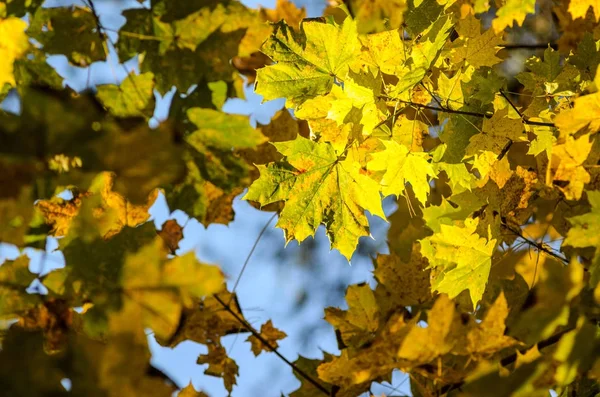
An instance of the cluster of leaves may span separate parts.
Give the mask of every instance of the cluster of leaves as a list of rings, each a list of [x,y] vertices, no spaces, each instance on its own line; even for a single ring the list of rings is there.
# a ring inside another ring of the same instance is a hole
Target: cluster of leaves
[[[175,386],[150,365],[144,329],[150,328],[160,343],[171,347],[187,339],[206,345],[209,353],[197,359],[231,391],[239,369],[219,341],[223,335],[248,331],[253,353],[274,349],[285,334],[268,322],[258,331],[248,324],[217,267],[200,263],[192,253],[175,256],[183,229],[171,220],[157,233],[147,212],[161,191],[172,209],[181,209],[204,224],[227,223],[233,218],[232,199],[249,187],[244,197],[264,210],[276,210],[287,241],[303,241],[323,225],[333,247],[350,260],[362,236],[370,236],[368,213],[386,219],[381,200],[390,195],[398,198],[398,210],[389,217],[389,254],[374,258],[375,290],[364,283],[347,288],[348,309],[326,308],[325,319],[335,328],[341,354],[318,360],[301,358],[291,365],[303,384],[294,396],[357,396],[398,369],[409,373],[414,396],[485,395],[546,396],[550,389],[581,396],[600,394],[600,238],[596,228],[600,226],[600,10],[596,1],[497,1],[494,9],[484,0],[351,0],[327,7],[324,18],[304,20],[305,12],[282,0],[275,10],[251,11],[235,0],[151,1],[151,7],[125,10],[126,22],[113,43],[93,7],[43,8],[40,1],[14,0],[0,4],[0,99],[15,89],[21,99],[21,114],[0,113],[0,241],[23,247],[42,248],[48,236],[58,237],[66,268],[38,274],[30,273],[26,255],[0,265],[0,316],[7,322],[0,359],[0,382],[9,395],[68,395],[59,380],[70,378],[73,394],[170,395]],[[122,62],[136,56],[141,70],[116,85],[97,86],[94,92],[76,93],[63,86],[62,78],[46,62],[47,55],[64,55],[72,65],[84,67],[105,59],[113,48]],[[549,23],[542,9],[556,17],[557,44],[526,60],[525,69],[514,77],[501,68],[511,42],[528,16],[540,24]],[[227,98],[241,95],[247,81],[267,100],[285,97],[286,107],[268,125],[251,128],[246,117],[224,114],[221,109]],[[168,119],[153,130],[147,126],[155,106],[154,95],[176,90]],[[47,369],[43,382],[28,383],[41,366]],[[40,293],[27,293],[34,282]],[[69,200],[56,195],[69,190]]]

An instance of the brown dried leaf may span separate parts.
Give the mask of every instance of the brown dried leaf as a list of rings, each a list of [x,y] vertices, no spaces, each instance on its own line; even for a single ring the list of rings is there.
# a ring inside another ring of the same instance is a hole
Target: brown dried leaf
[[[173,253],[180,248],[178,244],[184,237],[183,232],[183,228],[178,224],[176,220],[170,219],[163,224],[161,230],[157,233],[163,240],[167,248]]]
[[[249,336],[246,341],[250,342],[252,351],[256,357],[263,351],[272,351],[272,349],[270,348],[277,349],[278,345],[277,341],[283,339],[288,335],[286,333],[279,330],[272,325],[272,321],[268,320],[266,323],[261,326],[260,334],[262,338],[268,342],[270,346],[266,346],[263,342],[253,335]]]

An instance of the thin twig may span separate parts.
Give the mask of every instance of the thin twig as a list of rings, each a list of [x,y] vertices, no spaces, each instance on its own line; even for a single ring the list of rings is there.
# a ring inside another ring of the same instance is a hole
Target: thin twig
[[[510,44],[506,44],[502,45],[503,48],[507,50],[529,49],[533,50],[542,49],[546,49],[550,47],[555,50],[559,49],[558,48],[558,44],[554,43],[536,43],[532,44],[518,43],[514,43]]]
[[[441,112],[453,114],[457,114],[482,118],[489,118],[493,117],[493,114],[458,110],[456,110],[444,107],[439,107],[421,104],[394,98],[388,97],[384,95],[383,96],[379,96],[379,98],[392,101],[397,101],[416,108],[427,109],[436,111]],[[540,126],[555,127],[554,123],[532,121],[528,119],[523,119],[524,124]],[[385,123],[390,117],[388,118],[375,127],[377,127]],[[404,108],[397,111],[399,112],[403,110]]]
[[[534,247],[540,251],[544,252],[568,266],[569,262],[566,258],[559,255],[553,251],[547,248],[542,244],[530,239],[526,237],[519,231],[503,222],[502,221],[501,226],[521,239],[531,246]]]
[[[260,232],[253,245],[249,253],[246,258],[241,270],[237,278],[231,291],[231,295],[227,304],[229,306],[234,296],[235,292],[247,266],[254,252],[257,247],[260,240],[269,225],[273,220],[277,214],[276,212],[265,224]]]
[[[501,95],[511,106],[519,116],[521,119],[525,119],[525,117],[516,106],[508,97],[504,92],[505,91],[501,90],[499,91]]]
[[[248,322],[242,318],[225,303],[216,293],[213,297],[223,306],[223,308],[227,311],[248,331],[276,355],[296,372],[300,376],[308,381],[325,395],[330,396],[330,391],[304,371],[286,358],[274,347],[256,330]]]

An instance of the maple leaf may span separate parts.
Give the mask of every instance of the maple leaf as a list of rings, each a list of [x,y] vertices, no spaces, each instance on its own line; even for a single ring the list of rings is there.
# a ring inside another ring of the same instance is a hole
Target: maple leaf
[[[0,90],[2,90],[5,84],[12,86],[16,85],[14,73],[14,61],[24,55],[29,46],[27,36],[24,32],[27,26],[25,22],[17,18],[11,17],[6,19],[0,18],[0,37],[2,37],[2,41],[0,41]]]
[[[600,20],[600,2],[597,0],[571,0],[569,4],[568,10],[571,15],[573,19],[581,18],[585,18],[587,12],[590,7],[592,10],[595,15],[597,21]]]
[[[452,57],[453,62],[457,64],[465,62],[477,69],[483,66],[492,66],[502,61],[496,55],[500,48],[503,42],[501,36],[495,33],[493,29],[488,29],[487,31],[474,37],[464,39],[462,46],[458,46],[453,50]]]
[[[236,382],[236,378],[238,375],[238,366],[234,360],[228,357],[224,347],[220,346],[213,347],[212,343],[209,347],[209,352],[205,355],[200,355],[197,361],[198,364],[209,364],[208,368],[204,372],[205,374],[223,378],[225,387],[230,393]]]
[[[502,4],[496,13],[496,17],[492,22],[492,26],[495,32],[496,33],[500,33],[507,27],[512,27],[515,21],[518,26],[522,26],[523,23],[527,14],[535,13],[535,0],[504,0]]]
[[[287,0],[276,0],[275,9],[263,8],[261,6],[259,13],[264,19],[275,23],[283,20],[290,26],[296,30],[298,30],[301,22],[306,16],[306,11],[305,7],[297,8],[293,1]]]
[[[404,13],[407,9],[407,0],[372,0],[368,1],[360,0],[351,0],[348,6],[357,20],[357,24],[359,33],[364,33],[379,32],[383,30],[395,29],[399,28],[403,21]],[[340,9],[330,9],[329,7],[325,12],[326,15],[329,12],[334,13]],[[343,3],[341,0],[337,0],[338,3]]]
[[[227,335],[243,333],[247,332],[245,328],[241,327],[238,318],[244,318],[236,296],[222,288],[220,292],[202,299],[195,300],[195,304],[189,307],[184,307],[176,333],[167,341],[157,341],[165,346],[174,347],[183,341],[188,340],[207,345],[215,343],[220,344],[220,338]],[[219,300],[227,303],[231,311],[225,310]]]
[[[49,200],[39,200],[35,206],[41,213],[46,221],[52,228],[50,235],[61,237],[68,235],[73,221],[79,221],[78,227],[89,226],[86,220],[76,219],[85,200],[90,203],[85,215],[93,219],[91,223],[98,223],[99,232],[104,238],[108,238],[120,232],[124,226],[134,227],[149,220],[150,215],[148,211],[156,199],[158,191],[152,192],[147,199],[147,203],[143,205],[136,205],[131,203],[120,194],[114,191],[115,175],[111,173],[101,173],[93,180],[88,192],[78,194],[70,200],[66,200],[56,197]]]
[[[589,269],[590,275],[590,285],[594,286],[600,282],[600,236],[597,232],[600,228],[600,191],[588,191],[586,194],[592,210],[588,213],[569,218],[568,219],[572,226],[569,230],[563,244],[578,248],[591,247],[596,247],[595,254]]]
[[[206,160],[189,152],[185,155],[186,161],[187,174],[184,181],[164,191],[169,208],[180,210],[193,217],[206,226],[211,223],[228,224],[234,217],[232,206],[233,199],[243,190],[239,187],[235,187],[236,183],[245,184],[250,182],[247,177],[246,168],[242,168],[239,162],[232,164],[227,161],[232,154],[224,154],[223,168],[229,166],[228,171],[216,166],[217,160],[209,164],[219,169],[215,171],[207,166],[203,168]],[[228,184],[224,184],[220,176],[220,171],[229,172],[231,177],[227,180]],[[214,179],[215,184],[204,178]],[[222,185],[220,188],[215,183]],[[212,153],[208,150],[207,155]]]
[[[163,340],[167,340],[173,335],[179,322],[182,306],[191,306],[194,298],[198,298],[218,292],[222,289],[223,276],[218,268],[200,263],[192,252],[165,261],[166,252],[162,238],[156,238],[153,242],[143,247],[134,254],[127,254],[123,265],[122,284],[125,298],[132,301],[138,305],[143,313],[145,325],[153,329],[157,337]]]
[[[279,330],[272,325],[272,321],[268,320],[266,323],[261,326],[260,334],[263,339],[268,342],[270,346],[266,346],[263,342],[254,335],[249,336],[246,341],[251,342],[251,349],[255,356],[258,356],[261,352],[266,351],[272,351],[272,349],[270,348],[277,349],[278,345],[277,341],[283,339],[288,335],[286,333]]]
[[[230,115],[211,109],[195,108],[187,109],[187,115],[189,119],[198,129],[187,136],[185,140],[200,151],[206,150],[205,147],[224,150],[234,148],[252,148],[266,141],[266,138],[258,131],[250,126],[247,116]]]
[[[410,184],[418,200],[424,205],[427,199],[430,188],[428,177],[435,177],[436,173],[428,160],[429,156],[425,153],[419,152],[414,153],[409,151],[407,147],[394,141],[382,141],[385,147],[385,151],[377,152],[372,154],[372,159],[368,164],[368,169],[375,171],[385,171],[381,181],[382,191],[385,196],[394,194],[398,196],[405,195],[406,183]]]
[[[551,157],[552,149],[557,140],[554,135],[553,131],[547,127],[535,127],[533,130],[536,135],[535,139],[531,141],[529,149],[527,153],[536,156],[542,152],[546,152],[547,157],[550,158]]]
[[[329,308],[325,309],[325,320],[331,324],[340,332],[342,340],[347,346],[356,347],[363,345],[371,340],[375,332],[379,327],[379,310],[374,293],[368,284],[351,285],[346,292],[346,301],[348,305],[348,310],[344,311],[337,308]]]
[[[323,362],[319,359],[309,359],[300,355],[299,355],[297,360],[293,363],[296,367],[301,369],[305,373],[309,375],[316,383],[322,387],[321,390],[310,381],[309,381],[304,377],[299,376],[295,370],[294,374],[301,383],[300,388],[290,394],[290,397],[310,397],[314,396],[318,393],[322,393],[323,390],[328,390],[332,387],[319,378],[317,371],[318,366]],[[329,357],[329,353],[324,353],[325,359]]]
[[[37,298],[28,294],[26,290],[37,276],[29,271],[29,258],[26,256],[21,256],[15,260],[7,261],[0,265],[0,319],[10,318],[21,314],[39,302]]]
[[[210,81],[224,80],[229,82],[233,80],[235,70],[230,61],[233,57],[249,55],[255,52],[270,32],[270,28],[262,22],[257,12],[250,10],[238,2],[226,1],[222,3],[207,2],[195,2],[187,7],[180,7],[176,9],[164,2],[152,3],[152,9],[128,9],[123,12],[127,23],[121,28],[119,40],[116,45],[120,60],[123,62],[140,53],[144,53],[140,68],[142,72],[152,72],[155,77],[157,90],[163,95],[174,86],[184,92],[204,78]]]
[[[508,109],[504,109],[494,113],[491,119],[484,119],[482,130],[480,134],[473,135],[469,140],[469,144],[466,149],[466,155],[473,155],[483,151],[490,151],[496,154],[500,154],[507,145],[512,142],[527,141],[527,136],[525,133],[521,119],[513,119],[508,117]]]
[[[600,91],[595,93],[582,96],[575,99],[574,107],[561,112],[556,116],[555,121],[556,126],[560,129],[561,134],[570,135],[574,134],[581,129],[586,127],[593,132],[600,130]],[[597,86],[600,86],[600,67],[596,73],[595,81]]]
[[[51,54],[65,55],[72,64],[80,66],[88,66],[93,62],[105,60],[107,52],[106,44],[102,36],[97,31],[97,21],[90,9],[73,6],[71,7],[39,8],[33,16],[27,33],[41,44],[45,52]],[[72,33],[77,31],[77,40],[73,40]]]
[[[447,40],[453,25],[451,19],[447,16],[441,16],[423,33],[421,39],[410,47],[410,52],[395,69],[395,74],[399,81],[389,92],[392,97],[397,97],[401,94],[412,88],[422,80],[439,55]]]
[[[351,149],[345,159],[339,158],[330,144],[314,142],[299,136],[294,141],[274,143],[279,152],[285,156],[285,162],[265,166],[259,165],[260,178],[253,183],[244,199],[259,202],[262,206],[285,199],[285,206],[276,225],[285,231],[286,242],[295,239],[300,242],[313,235],[320,224],[325,224],[332,248],[337,248],[348,260],[352,255],[358,242],[359,237],[368,235],[368,222],[364,210],[385,219],[377,182],[362,173],[360,165]]]
[[[180,390],[180,392],[176,395],[179,397],[207,397],[209,396],[205,393],[201,391],[196,391],[191,381],[190,382],[190,383],[184,388]]]
[[[585,184],[589,182],[591,178],[589,173],[583,165],[591,151],[593,143],[590,139],[590,135],[582,135],[576,139],[571,136],[567,137],[566,142],[560,145],[554,146],[552,154],[553,158],[552,163],[556,170],[553,179],[556,181],[565,182],[557,187],[564,193],[566,198],[570,200],[577,200],[581,198]]]
[[[330,91],[335,79],[344,79],[348,70],[349,63],[359,54],[360,46],[356,31],[356,23],[347,18],[341,26],[335,24],[314,22],[303,22],[301,32],[296,32],[284,22],[276,23],[273,35],[262,45],[262,51],[278,63],[258,70],[255,91],[267,100],[283,97],[287,99],[288,107],[293,107],[316,95],[324,94]]]
[[[121,82],[120,86],[112,85],[102,85],[98,86],[96,95],[103,105],[113,114],[118,117],[137,117],[142,116],[147,118],[151,117],[154,111],[154,93],[153,95],[154,82],[153,73],[145,73],[141,75],[131,74]]]
[[[429,260],[431,268],[438,269],[440,272],[432,283],[432,288],[442,293],[446,293],[451,297],[455,297],[465,289],[469,290],[472,302],[475,308],[481,299],[488,279],[491,266],[491,258],[496,245],[496,240],[482,238],[475,231],[479,223],[478,219],[466,219],[464,227],[449,225],[440,225],[440,233],[421,239],[421,254]]]
[[[183,228],[173,219],[169,219],[162,224],[161,230],[157,233],[163,240],[166,246],[171,253],[175,253],[176,250],[179,249],[179,242],[184,238],[183,232]]]
[[[522,311],[510,327],[509,335],[531,345],[534,341],[547,338],[556,332],[557,328],[567,325],[571,311],[570,302],[577,297],[584,287],[584,267],[575,259],[567,266],[563,263],[550,258],[545,260],[542,264],[538,263],[532,265],[538,268],[539,278],[533,290],[535,300],[530,300],[530,304],[523,306]]]
[[[375,269],[373,273],[378,283],[375,293],[378,305],[382,309],[386,307],[391,308],[388,312],[396,309],[401,306],[410,306],[419,304],[431,299],[430,275],[430,271],[426,269],[428,264],[426,259],[421,256],[418,244],[411,252],[410,260],[405,262],[397,255],[380,255],[373,261]],[[396,288],[397,284],[405,286],[404,288]]]

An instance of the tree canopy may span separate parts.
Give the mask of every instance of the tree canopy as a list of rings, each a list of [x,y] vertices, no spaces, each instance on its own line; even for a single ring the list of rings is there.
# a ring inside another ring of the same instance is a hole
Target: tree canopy
[[[197,358],[234,395],[238,366],[220,341],[226,334],[245,334],[254,354],[277,354],[303,384],[291,396],[357,396],[370,391],[371,383],[389,380],[394,369],[408,373],[413,396],[548,396],[551,390],[562,396],[596,396],[600,389],[600,3],[590,0],[331,0],[320,18],[309,18],[289,0],[278,0],[275,9],[251,9],[236,0],[152,0],[123,11],[124,25],[116,30],[104,25],[93,0],[70,6],[47,7],[42,0],[5,0],[0,3],[0,101],[10,95],[19,97],[20,112],[0,111],[0,242],[18,246],[21,256],[0,264],[0,394],[15,396],[171,396],[179,387],[151,364],[146,332],[149,328],[160,345],[173,347],[186,340],[206,345],[208,353]],[[269,321],[257,327],[249,323],[218,265],[202,263],[193,252],[180,252],[183,227],[170,219],[157,231],[147,211],[162,194],[172,211],[179,209],[204,225],[230,223],[234,216],[232,200],[240,195],[259,210],[275,213],[286,240],[302,242],[323,226],[333,248],[350,261],[362,238],[369,237],[371,215],[389,221],[388,252],[372,258],[376,286],[355,283],[346,290],[347,309],[322,308],[338,340],[339,354],[324,354],[324,358],[288,360],[276,348],[286,334]],[[75,92],[46,60],[55,54],[65,57],[71,65],[85,69],[114,55],[122,63],[134,59],[139,67],[121,81]],[[266,100],[285,98],[285,104],[268,125],[251,126],[248,117],[225,113],[222,106],[231,98],[242,97],[248,84]],[[32,273],[27,250],[45,250],[47,239],[56,238],[66,267]],[[175,92],[166,121],[153,124],[157,96]],[[398,203],[395,213],[385,213],[381,202],[390,195]],[[180,396],[206,395],[191,385],[178,392]]]

